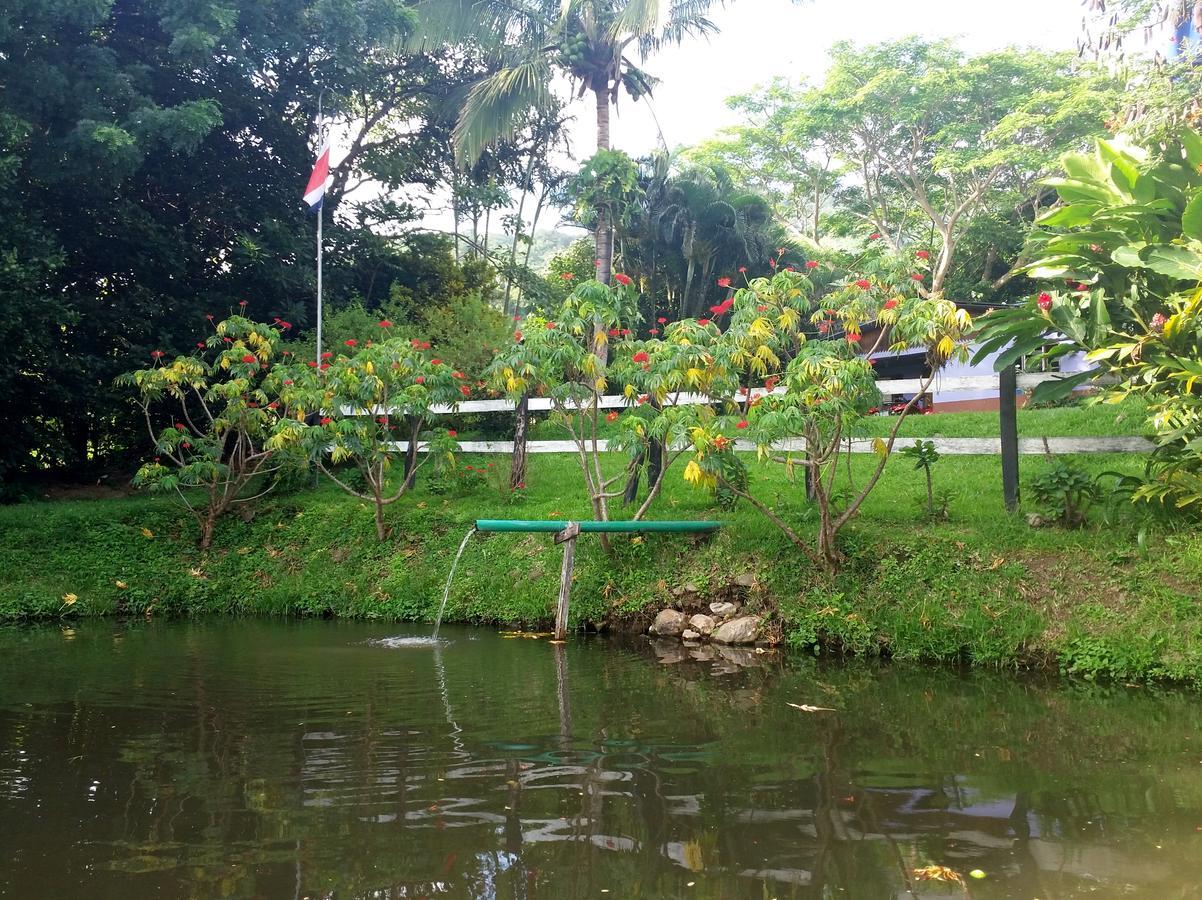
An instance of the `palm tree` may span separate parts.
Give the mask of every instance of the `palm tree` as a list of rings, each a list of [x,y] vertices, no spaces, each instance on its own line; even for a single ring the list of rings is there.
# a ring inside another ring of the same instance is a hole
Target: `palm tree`
[[[650,94],[657,81],[634,63],[628,53],[634,47],[642,60],[666,45],[682,42],[685,38],[713,34],[717,28],[706,14],[719,0],[420,0],[418,6],[427,38],[459,40],[490,58],[490,73],[470,88],[454,129],[456,152],[469,164],[494,142],[512,137],[531,108],[555,105],[551,84],[555,74],[568,76],[579,99],[590,92],[595,96],[597,150],[610,150],[610,112],[623,92],[633,100]],[[595,230],[597,279],[608,284],[612,266],[613,223],[599,210]]]

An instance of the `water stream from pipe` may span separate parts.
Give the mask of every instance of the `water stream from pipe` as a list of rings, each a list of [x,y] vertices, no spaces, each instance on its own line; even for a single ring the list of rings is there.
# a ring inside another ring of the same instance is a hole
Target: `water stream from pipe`
[[[459,562],[468,542],[477,531],[474,525],[467,533],[463,539],[454,558],[445,587],[443,597],[439,609],[432,637],[437,640],[440,626],[447,602],[454,575]]]

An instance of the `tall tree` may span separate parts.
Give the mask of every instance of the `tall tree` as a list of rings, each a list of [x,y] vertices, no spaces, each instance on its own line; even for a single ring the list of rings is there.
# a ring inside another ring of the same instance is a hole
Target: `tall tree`
[[[114,375],[143,363],[151,350],[180,351],[194,346],[207,312],[218,316],[247,299],[249,314],[305,325],[311,316],[313,237],[297,195],[312,162],[318,101],[343,153],[326,202],[337,224],[327,230],[332,281],[356,265],[361,233],[414,215],[412,207],[387,197],[350,211],[344,201],[366,179],[382,184],[386,193],[437,184],[448,158],[449,128],[443,96],[479,75],[473,56],[400,51],[414,16],[403,0],[380,0],[348,6],[313,0],[186,2],[179,0],[102,0],[90,3],[17,0],[0,11],[0,170],[7,206],[0,228],[0,265],[5,266],[0,334],[7,352],[0,368],[0,419],[25,423],[19,440],[5,441],[0,469],[81,468],[140,439],[112,382]]]
[[[556,75],[566,75],[573,83],[577,98],[591,92],[595,100],[597,150],[611,149],[610,113],[623,93],[635,100],[650,93],[656,81],[628,56],[633,47],[643,59],[669,44],[713,33],[716,27],[706,15],[716,0],[692,0],[686,3],[655,0],[424,0],[417,5],[432,38],[458,38],[491,51],[494,69],[471,88],[455,128],[456,145],[464,159],[475,160],[494,141],[514,135],[528,109],[553,103],[552,82]],[[595,236],[598,281],[609,282],[613,252],[613,224],[604,209],[598,209]]]

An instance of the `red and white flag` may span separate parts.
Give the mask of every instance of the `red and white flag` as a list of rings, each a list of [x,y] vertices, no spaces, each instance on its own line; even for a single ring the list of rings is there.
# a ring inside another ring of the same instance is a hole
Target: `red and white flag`
[[[327,140],[321,148],[304,194],[304,200],[309,206],[311,212],[319,211],[322,207],[327,183],[329,176],[329,163],[330,145]]]

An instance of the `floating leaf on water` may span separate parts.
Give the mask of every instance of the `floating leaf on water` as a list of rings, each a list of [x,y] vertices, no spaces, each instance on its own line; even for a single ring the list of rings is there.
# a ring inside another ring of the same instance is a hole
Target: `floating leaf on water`
[[[954,870],[944,866],[936,865],[928,865],[928,866],[913,869],[913,874],[919,881],[938,881],[963,885],[965,884],[962,876]]]
[[[975,869],[969,872],[970,877],[977,879],[982,879],[986,877],[986,873],[980,869]]]

